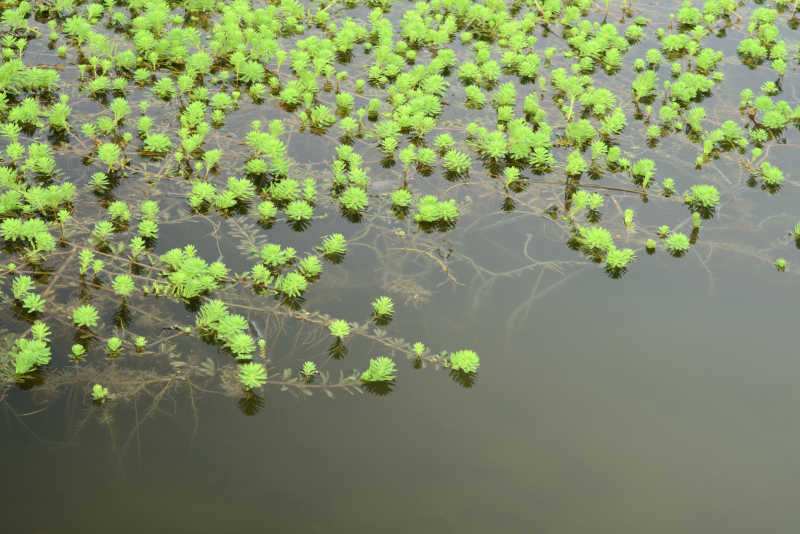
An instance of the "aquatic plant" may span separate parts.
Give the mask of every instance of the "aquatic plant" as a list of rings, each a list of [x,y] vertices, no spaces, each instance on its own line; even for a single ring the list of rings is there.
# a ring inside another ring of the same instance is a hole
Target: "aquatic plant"
[[[315,363],[311,361],[305,361],[303,364],[300,372],[306,382],[312,381],[315,375],[320,374]]]
[[[329,326],[330,333],[335,337],[342,339],[350,335],[350,326],[345,320],[338,319],[331,322]]]
[[[388,382],[394,380],[396,377],[396,366],[393,360],[384,356],[379,356],[370,360],[368,369],[361,374],[360,379],[365,383]]]
[[[192,0],[173,14],[164,2],[72,5],[11,6],[3,10],[4,60],[0,70],[0,233],[8,278],[9,354],[0,358],[0,368],[21,367],[23,378],[44,363],[49,343],[31,336],[36,320],[78,331],[71,356],[76,362],[93,352],[115,354],[129,346],[146,355],[162,355],[189,380],[196,361],[178,356],[186,339],[198,336],[228,355],[210,353],[214,376],[225,389],[247,359],[268,356],[265,340],[294,331],[283,323],[295,321],[311,340],[336,338],[316,384],[297,379],[298,360],[279,386],[303,392],[329,386],[326,367],[343,354],[343,338],[353,336],[414,359],[421,366],[455,361],[378,328],[394,314],[394,301],[383,296],[369,327],[322,314],[323,298],[344,299],[351,268],[375,274],[375,279],[357,281],[414,308],[427,300],[426,291],[442,282],[461,286],[466,275],[489,287],[496,279],[544,270],[566,276],[592,261],[616,279],[636,258],[626,241],[644,232],[646,251],[655,251],[657,234],[676,256],[694,246],[709,251],[742,249],[734,244],[717,244],[727,217],[738,215],[735,201],[726,205],[726,219],[713,219],[721,199],[736,201],[740,171],[769,193],[794,194],[790,162],[777,162],[773,145],[791,146],[800,114],[787,89],[794,84],[791,3],[781,0],[771,6],[715,0],[696,6],[684,2],[666,11],[625,3],[619,24],[608,1],[602,23],[587,2],[536,1],[517,5],[440,3],[389,6],[390,2],[345,3],[334,6],[287,2],[257,6]],[[524,240],[522,264],[505,274],[480,263],[485,257],[467,244],[486,242],[506,247],[516,239]],[[683,228],[688,221],[666,219],[677,182],[657,175],[667,167],[679,176],[694,230],[715,230],[715,242],[669,230]],[[588,257],[549,259],[553,235]],[[739,94],[738,107],[719,106],[719,96]],[[51,47],[52,66],[37,65],[42,47]],[[735,71],[758,66],[759,82]],[[194,314],[194,325],[184,325],[186,312]],[[372,270],[364,262],[368,256],[379,264]],[[755,254],[762,260],[776,245]],[[359,253],[345,262],[348,249]]]
[[[373,314],[377,317],[389,317],[393,315],[394,311],[394,302],[390,297],[386,296],[381,296],[376,299],[372,302]]]
[[[664,244],[668,251],[675,256],[680,256],[688,250],[690,246],[689,238],[685,234],[678,232],[673,232],[665,239]]]
[[[712,185],[694,185],[684,194],[684,201],[693,212],[699,209],[712,210],[716,208],[719,202],[719,191]]]
[[[109,392],[108,388],[103,386],[100,384],[94,384],[92,388],[91,395],[92,399],[97,402],[103,402],[109,399]]]
[[[87,328],[97,327],[99,319],[99,314],[97,310],[94,306],[89,304],[80,306],[73,311],[73,321],[76,326]]]
[[[267,382],[267,371],[263,364],[251,362],[242,364],[239,368],[238,376],[241,383],[246,389],[253,389],[261,387]]]
[[[627,268],[628,265],[634,261],[635,257],[633,250],[628,248],[626,249],[618,249],[615,247],[610,247],[606,256],[606,268],[611,272],[620,272]]]
[[[480,358],[473,350],[460,350],[455,352],[450,353],[449,358],[450,367],[454,370],[466,373],[476,373],[480,364]]]

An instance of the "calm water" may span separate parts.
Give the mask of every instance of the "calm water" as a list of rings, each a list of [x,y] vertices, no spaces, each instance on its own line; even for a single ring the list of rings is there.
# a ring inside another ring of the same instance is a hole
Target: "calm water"
[[[794,285],[778,273],[749,271],[732,266],[720,273],[713,296],[708,285],[686,262],[660,259],[630,273],[621,284],[591,270],[538,301],[523,324],[504,340],[505,287],[468,318],[455,312],[468,304],[447,294],[426,313],[442,315],[431,335],[473,347],[484,357],[479,382],[471,389],[458,388],[442,372],[414,371],[404,364],[396,391],[385,397],[294,399],[278,392],[266,392],[264,408],[254,417],[245,417],[232,400],[210,397],[199,402],[200,423],[194,435],[188,404],[178,398],[167,412],[147,422],[124,454],[119,449],[135,421],[118,419],[109,428],[91,423],[67,444],[56,443],[77,430],[69,425],[88,406],[79,401],[22,419],[29,431],[7,415],[4,433],[7,483],[2,489],[10,532],[84,532],[94,526],[121,532],[223,532],[243,528],[289,532],[676,532],[787,532],[800,523],[795,497],[800,491],[798,400]]]
[[[52,399],[36,390],[14,390],[0,407],[0,435],[7,483],[0,486],[5,529],[13,533],[154,532],[220,533],[241,530],[287,532],[485,533],[494,532],[649,534],[684,532],[795,532],[800,524],[800,463],[796,451],[800,439],[796,308],[798,252],[787,235],[797,220],[798,193],[790,175],[797,162],[791,143],[774,144],[769,159],[786,170],[787,184],[777,197],[744,185],[746,177],[734,159],[723,158],[695,174],[696,147],[674,132],[653,151],[642,150],[641,124],[626,107],[631,125],[619,141],[625,151],[656,159],[659,179],[675,176],[680,193],[692,184],[712,182],[721,189],[722,206],[713,220],[704,223],[697,246],[682,259],[637,250],[638,259],[620,281],[566,246],[565,226],[546,221],[541,211],[563,200],[563,190],[535,185],[516,196],[518,212],[501,215],[502,185],[478,172],[469,187],[444,181],[437,171],[431,178],[412,177],[414,193],[444,191],[441,198],[457,198],[464,214],[452,232],[431,235],[421,244],[451,251],[457,286],[450,284],[436,263],[389,249],[420,243],[387,237],[408,225],[385,215],[386,204],[371,198],[371,215],[380,214],[373,233],[354,241],[342,266],[325,265],[325,275],[309,292],[306,307],[350,320],[364,320],[371,299],[386,293],[395,296],[398,310],[389,334],[423,340],[432,350],[470,348],[481,354],[481,370],[472,388],[455,384],[444,370],[413,369],[411,362],[397,358],[401,373],[391,394],[299,398],[267,387],[260,410],[248,417],[235,398],[214,393],[171,391],[150,411],[155,388],[132,402],[92,406],[82,385]],[[621,209],[635,208],[641,233],[615,236],[618,245],[638,248],[659,224],[677,225],[689,215],[681,201],[652,198],[646,207],[636,195],[617,195],[618,207],[606,193],[603,223],[620,230]],[[253,262],[239,253],[231,227],[222,225],[219,244],[203,237],[221,220],[213,213],[202,223],[164,224],[155,254],[191,241],[210,262],[221,253],[233,271],[246,271]],[[702,102],[709,112],[708,128],[736,115],[739,91],[775,77],[765,66],[750,72],[728,58],[721,66],[727,81]],[[325,204],[307,232],[297,234],[281,223],[265,231],[271,242],[290,244],[306,253],[328,232],[360,233],[365,225],[350,225]],[[289,151],[299,164],[327,173],[334,152],[331,140],[295,133]],[[273,365],[296,368],[306,357],[323,362],[326,342],[297,347],[290,326],[287,338],[269,342]],[[509,277],[478,276],[467,260],[499,273],[526,266],[523,248],[538,260],[562,260],[553,270],[530,269]],[[330,362],[332,370],[362,368],[377,349],[352,340],[344,362]],[[380,170],[379,153],[365,148],[375,192],[398,184],[398,171]],[[185,210],[183,181],[160,183],[163,214]],[[744,34],[743,23],[724,40],[708,37],[707,45],[731,54]],[[419,283],[418,301],[396,291],[400,274]],[[245,130],[253,111],[247,107],[230,115],[230,130]],[[194,340],[179,348],[186,354],[213,355],[215,350]],[[191,324],[193,316],[179,304],[169,304],[170,319]],[[659,43],[651,38],[631,48],[625,65]],[[139,199],[143,184],[129,180],[115,191]],[[61,367],[72,339],[58,339],[54,353]],[[446,107],[442,121],[462,122],[461,107]],[[778,273],[770,264],[781,255],[789,260],[789,273]],[[617,174],[599,183],[628,187],[629,178]],[[792,83],[778,97],[797,105]],[[76,156],[59,158],[61,168],[79,167]],[[453,83],[452,100],[463,101],[463,86]],[[628,91],[631,76],[608,81]],[[562,45],[552,34],[540,43]],[[231,147],[240,135],[225,131]]]

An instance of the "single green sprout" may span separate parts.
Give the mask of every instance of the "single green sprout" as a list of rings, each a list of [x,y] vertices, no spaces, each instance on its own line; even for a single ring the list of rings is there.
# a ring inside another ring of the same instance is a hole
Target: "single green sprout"
[[[688,238],[685,234],[679,232],[675,232],[666,237],[665,244],[666,248],[675,256],[680,256],[688,250],[690,246],[690,242]]]
[[[86,348],[79,344],[75,344],[71,346],[71,351],[70,358],[74,361],[82,361],[86,353]]]
[[[87,328],[96,327],[99,319],[99,314],[96,308],[92,305],[84,305],[77,308],[73,311],[73,321],[76,326]]]
[[[267,372],[264,365],[250,362],[242,365],[239,370],[239,378],[244,387],[249,390],[263,386],[266,382],[267,378]]]
[[[117,337],[112,337],[107,340],[106,347],[106,351],[110,356],[114,356],[118,355],[122,347],[122,341]]]
[[[478,370],[480,363],[480,358],[474,351],[468,350],[459,350],[461,351],[454,352],[450,354],[450,365],[453,370],[468,373],[474,373]]]
[[[104,387],[100,384],[94,384],[91,394],[93,400],[100,403],[105,402],[109,397],[109,393],[108,388]]]
[[[373,314],[377,317],[389,317],[393,315],[394,311],[394,304],[391,298],[387,296],[381,296],[372,302]]]
[[[341,340],[346,337],[350,334],[350,328],[349,324],[345,321],[340,319],[336,319],[329,324],[329,328],[331,335]]]
[[[312,381],[315,375],[319,373],[319,372],[315,363],[311,361],[305,361],[302,367],[300,372],[304,379],[308,382]]]
[[[396,367],[394,362],[390,358],[383,356],[378,356],[378,357],[370,360],[368,369],[362,373],[361,378],[362,381],[367,383],[386,382],[392,381],[396,376]]]
[[[776,269],[780,272],[784,272],[786,270],[787,266],[787,262],[784,258],[780,258],[776,260],[775,265]]]

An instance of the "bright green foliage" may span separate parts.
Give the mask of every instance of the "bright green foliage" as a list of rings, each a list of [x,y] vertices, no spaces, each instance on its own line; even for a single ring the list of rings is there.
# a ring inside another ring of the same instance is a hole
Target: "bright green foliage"
[[[326,236],[323,240],[321,248],[323,254],[327,256],[344,255],[347,249],[347,243],[343,235],[338,233],[337,233]]]
[[[368,205],[368,198],[365,191],[359,187],[349,187],[340,195],[339,200],[341,205],[344,210],[352,212],[357,212],[364,211]]]
[[[624,249],[617,249],[616,247],[612,246],[608,251],[606,258],[606,268],[611,272],[619,272],[625,269],[630,263],[634,261],[635,257],[633,250],[628,248]]]
[[[312,108],[310,115],[310,121],[313,126],[322,128],[330,126],[336,122],[336,117],[326,105],[319,105]]]
[[[329,326],[330,333],[335,337],[342,339],[346,337],[350,334],[350,326],[345,320],[338,319],[331,322]]]
[[[674,255],[680,255],[687,251],[690,246],[690,242],[688,238],[685,234],[678,232],[674,232],[667,237],[664,243],[666,248]]]
[[[632,84],[634,99],[638,101],[649,96],[655,91],[658,78],[655,72],[649,70],[639,74]]]
[[[391,198],[393,206],[400,208],[407,208],[410,204],[412,200],[411,193],[404,189],[399,189],[394,191]]]
[[[17,338],[12,348],[9,352],[14,365],[16,375],[24,375],[34,370],[38,366],[47,365],[51,359],[51,349],[49,343],[50,329],[45,323],[38,321],[31,326],[31,338],[23,337]]]
[[[119,163],[119,159],[121,155],[121,149],[117,144],[111,143],[103,143],[98,149],[98,158],[107,165],[109,169]]]
[[[262,220],[267,220],[271,219],[275,217],[277,213],[277,208],[274,203],[269,200],[265,200],[258,204],[257,210]]]
[[[115,221],[123,224],[129,221],[130,217],[130,211],[126,203],[118,200],[113,202],[108,206],[107,211],[111,219]]]
[[[451,172],[458,174],[466,174],[471,166],[471,159],[468,154],[454,150],[448,150],[445,154],[442,161],[444,168]]]
[[[363,372],[360,378],[364,382],[368,383],[379,382],[388,382],[395,379],[397,370],[394,361],[387,357],[383,356],[379,356],[376,358],[370,359],[369,368]]]
[[[624,223],[625,227],[629,229],[633,227],[634,211],[631,209],[626,209],[624,212]]]
[[[708,210],[712,210],[716,208],[719,202],[719,193],[715,186],[709,185],[694,185],[686,193],[684,197],[684,202],[694,211],[699,208]]]
[[[389,317],[393,315],[394,311],[394,304],[391,298],[387,296],[381,296],[372,302],[373,314],[377,317]]]
[[[583,158],[579,150],[576,149],[568,155],[565,173],[569,176],[578,176],[587,170],[588,166],[586,162]]]
[[[109,397],[109,392],[108,388],[107,388],[98,383],[94,384],[92,389],[91,396],[93,400],[98,402],[102,402],[106,401]]]
[[[12,291],[13,295],[16,300],[21,300],[31,293],[35,285],[31,277],[24,275],[17,275],[12,282]]]
[[[767,162],[763,162],[760,168],[762,179],[764,184],[769,187],[778,187],[783,182],[784,178],[783,173],[780,168]]]
[[[275,282],[275,286],[277,290],[292,298],[296,298],[301,296],[308,286],[308,282],[304,276],[295,272],[288,272],[285,276],[277,278]]]
[[[300,372],[306,381],[311,381],[315,375],[319,372],[315,363],[311,361],[305,361],[302,367]]]
[[[582,147],[592,139],[596,135],[596,131],[591,122],[585,119],[582,119],[576,122],[569,123],[566,128],[565,134],[568,141],[571,145],[578,147]]]
[[[315,278],[321,274],[323,269],[322,265],[318,257],[311,255],[313,256],[308,256],[301,260],[298,266],[298,271],[307,279]]]
[[[241,365],[238,374],[241,384],[248,390],[262,387],[267,382],[267,370],[263,364],[249,362]]]
[[[146,137],[144,142],[144,146],[147,151],[157,153],[163,153],[167,152],[173,147],[170,138],[165,134],[157,134],[151,134]]]
[[[786,270],[787,266],[787,262],[784,258],[780,258],[775,261],[775,266],[778,271],[783,272]]]
[[[106,347],[106,353],[110,355],[117,355],[120,351],[122,347],[122,341],[117,337],[112,337],[107,340]]]
[[[644,158],[636,161],[631,168],[631,173],[634,179],[635,183],[641,184],[643,188],[646,188],[656,171],[655,163],[652,160]]]
[[[417,202],[417,212],[414,217],[414,220],[419,223],[426,223],[431,224],[435,223],[450,224],[456,221],[459,215],[459,211],[454,199],[446,201],[439,201],[434,195],[426,195]]]
[[[220,300],[210,300],[202,305],[196,316],[195,323],[201,333],[212,336],[218,340],[239,359],[249,360],[255,348],[255,343],[252,337],[246,333],[249,327],[248,321],[241,315],[229,313],[227,305]]]
[[[265,266],[274,269],[276,269],[289,264],[295,259],[296,252],[294,248],[290,247],[283,248],[277,244],[266,244],[261,249],[259,254],[261,259]]]
[[[606,252],[614,246],[613,239],[609,231],[604,228],[597,226],[589,227],[578,227],[578,233],[577,240],[584,249],[591,253],[601,253]]]
[[[70,358],[74,361],[81,361],[84,357],[86,353],[86,350],[83,345],[77,344],[73,344],[71,348]]]
[[[99,314],[97,310],[94,306],[89,304],[80,306],[73,311],[73,321],[75,325],[85,328],[90,328],[98,326]]]
[[[210,265],[203,259],[198,257],[196,249],[191,245],[186,245],[183,249],[175,248],[168,251],[160,257],[160,261],[168,265],[166,276],[170,284],[169,289],[172,294],[180,298],[191,299],[217,288],[227,275],[227,270],[222,262],[215,262]]]
[[[645,246],[648,251],[652,251],[655,250],[657,243],[654,239],[650,238],[646,241],[646,244]]]
[[[116,275],[112,283],[112,286],[115,292],[124,298],[129,296],[135,288],[133,280],[129,275]]]
[[[476,373],[480,364],[480,358],[473,350],[459,350],[450,354],[450,365],[453,370],[460,371],[466,373]]]
[[[314,212],[313,207],[304,200],[299,200],[289,203],[285,210],[287,216],[290,221],[309,221],[313,216]]]

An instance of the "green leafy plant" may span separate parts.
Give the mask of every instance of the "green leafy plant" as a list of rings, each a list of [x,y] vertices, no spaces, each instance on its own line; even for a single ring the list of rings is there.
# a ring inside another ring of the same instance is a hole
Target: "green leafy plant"
[[[384,356],[379,356],[370,360],[368,369],[362,373],[360,379],[366,383],[390,382],[396,378],[396,366],[393,360]]]
[[[93,305],[88,304],[80,306],[73,311],[73,321],[76,326],[86,328],[92,328],[98,326],[99,313]]]
[[[92,388],[91,395],[92,399],[97,402],[104,402],[109,399],[109,392],[108,388],[103,386],[100,384],[94,384]]]
[[[372,302],[373,314],[377,317],[389,317],[393,315],[394,311],[394,302],[390,297],[386,296],[381,296]]]
[[[329,326],[330,333],[335,337],[342,339],[350,335],[350,326],[345,320],[338,319],[331,322]]]
[[[241,383],[248,390],[259,388],[265,384],[267,380],[267,370],[263,364],[250,362],[242,364],[239,368],[238,376]]]
[[[480,364],[480,358],[474,351],[468,350],[459,350],[450,354],[449,359],[450,367],[454,370],[466,373],[476,373]]]
[[[300,372],[306,382],[312,381],[315,375],[320,374],[315,363],[311,361],[305,361],[303,364]]]
[[[690,242],[688,238],[685,234],[678,232],[671,233],[665,240],[664,244],[668,251],[675,256],[683,255],[690,247]]]

